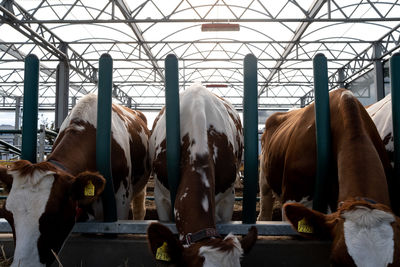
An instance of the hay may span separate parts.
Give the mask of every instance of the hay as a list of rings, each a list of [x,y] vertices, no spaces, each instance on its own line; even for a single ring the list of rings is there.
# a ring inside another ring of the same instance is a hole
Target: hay
[[[4,250],[4,245],[1,245],[0,247],[1,251],[0,266],[3,267],[7,267],[11,265],[12,263],[12,257],[9,258],[8,259]]]
[[[57,262],[58,262],[59,266],[59,267],[63,267],[62,263],[61,263],[59,258],[57,254],[51,249],[51,251],[55,257]]]

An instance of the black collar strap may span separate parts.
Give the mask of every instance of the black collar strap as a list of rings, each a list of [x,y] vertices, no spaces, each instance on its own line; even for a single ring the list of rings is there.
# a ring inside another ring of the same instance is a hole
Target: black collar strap
[[[214,228],[206,228],[194,233],[189,233],[185,235],[185,237],[184,242],[187,244],[185,245],[190,245],[199,241],[206,238],[215,237],[220,237],[220,236]]]
[[[54,165],[60,169],[68,173],[70,173],[66,167],[64,165],[57,161],[51,159],[49,160],[48,161],[48,162]]]
[[[362,200],[370,203],[371,204],[377,204],[377,202],[371,199],[363,197],[357,197],[354,199],[358,200]]]

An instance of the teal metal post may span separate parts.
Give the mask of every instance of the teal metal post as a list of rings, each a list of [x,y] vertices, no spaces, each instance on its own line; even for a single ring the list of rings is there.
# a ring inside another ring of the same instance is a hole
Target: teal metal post
[[[105,222],[112,222],[117,221],[117,214],[111,168],[111,129],[112,95],[112,80],[113,62],[111,56],[107,54],[103,54],[100,58],[99,63],[98,99],[96,142],[96,169],[106,178],[106,185],[102,195],[104,219]]]
[[[38,96],[39,74],[39,61],[36,55],[30,53],[25,59],[24,87],[23,112],[22,138],[21,157],[22,159],[30,161],[32,163],[36,163],[37,159],[37,135],[38,113]]]
[[[243,201],[243,223],[248,224],[255,223],[256,219],[256,199],[258,175],[258,124],[257,81],[257,60],[255,56],[251,54],[245,55],[244,64],[244,98],[243,102],[244,138],[244,178]]]
[[[177,189],[179,184],[180,176],[180,119],[179,94],[178,60],[175,55],[171,54],[165,58],[165,74],[166,114],[166,147],[167,167],[168,179],[171,201],[172,213],[173,213],[174,206]],[[174,218],[174,214],[172,214],[173,218]]]
[[[394,149],[394,175],[395,173],[394,179],[396,180],[395,184],[397,184],[400,176],[400,53],[395,53],[390,59],[390,74],[391,86],[392,108],[392,119],[393,127]]]
[[[330,119],[329,94],[328,82],[327,61],[326,57],[322,54],[317,54],[313,60],[314,84],[315,106],[316,128],[317,161],[317,170],[314,190],[313,209],[322,212],[326,213],[327,209],[326,188],[330,171],[330,164],[329,166],[331,151],[331,142]]]

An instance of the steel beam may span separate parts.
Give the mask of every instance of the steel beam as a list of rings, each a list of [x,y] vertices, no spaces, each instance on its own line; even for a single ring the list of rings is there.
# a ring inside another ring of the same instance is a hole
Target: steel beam
[[[290,41],[285,48],[281,56],[282,60],[278,60],[273,69],[270,73],[266,79],[265,84],[266,85],[268,85],[271,80],[273,79],[277,72],[277,70],[281,68],[282,64],[286,61],[288,56],[292,51],[295,46],[299,41],[304,33],[307,29],[310,26],[311,22],[302,22],[298,27]],[[325,4],[326,0],[314,0],[308,12],[308,19],[312,19],[317,15],[319,11],[322,7]],[[267,87],[265,87],[259,92],[259,96],[265,91]]]
[[[375,43],[373,47],[374,59],[373,63],[374,69],[373,68],[374,76],[374,84],[376,96],[376,99],[373,99],[374,103],[384,98],[385,97],[384,82],[383,64],[381,59],[380,58],[382,54],[382,50],[381,45],[380,43]]]
[[[68,107],[69,93],[69,65],[67,60],[63,59],[59,62],[57,67],[56,82],[56,92],[55,115],[55,128],[60,129],[62,123],[67,116],[69,111]],[[67,45],[65,44],[59,47],[67,56]]]
[[[139,27],[136,23],[132,22],[128,23],[128,25],[129,25],[139,42],[144,51],[151,63],[153,67],[156,71],[161,80],[165,80],[165,78],[161,68],[158,63],[155,59],[155,57],[152,52],[150,46],[146,43],[142,33]],[[125,19],[131,19],[131,12],[129,7],[126,1],[124,0],[115,0],[115,2],[117,6],[120,10]]]

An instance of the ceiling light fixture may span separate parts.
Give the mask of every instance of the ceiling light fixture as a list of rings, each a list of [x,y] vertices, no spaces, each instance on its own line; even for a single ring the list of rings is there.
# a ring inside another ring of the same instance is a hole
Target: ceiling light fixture
[[[206,87],[209,88],[225,88],[229,86],[226,84],[206,84]]]
[[[207,23],[201,25],[201,29],[203,32],[206,31],[238,31],[240,30],[240,26],[239,24],[225,23]]]

